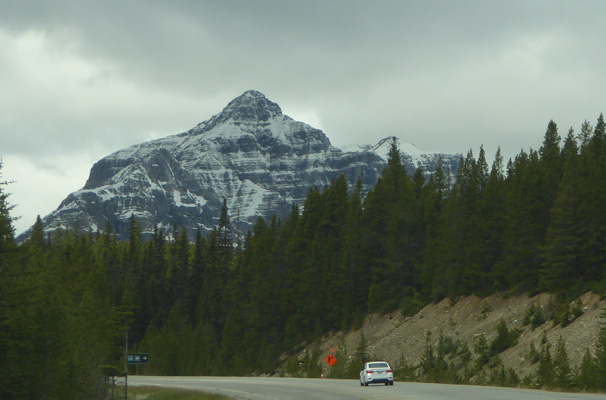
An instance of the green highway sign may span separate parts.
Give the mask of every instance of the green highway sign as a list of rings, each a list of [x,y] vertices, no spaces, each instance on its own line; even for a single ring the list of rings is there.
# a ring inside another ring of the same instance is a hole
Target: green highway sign
[[[149,353],[143,353],[139,354],[127,354],[127,363],[130,364],[137,364],[148,363],[149,361]]]

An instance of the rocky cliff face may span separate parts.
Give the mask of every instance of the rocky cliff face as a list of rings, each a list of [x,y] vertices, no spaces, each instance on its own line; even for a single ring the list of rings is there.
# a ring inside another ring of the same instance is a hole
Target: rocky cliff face
[[[120,239],[128,238],[129,219],[133,216],[139,223],[143,237],[151,235],[155,226],[170,235],[174,225],[186,228],[192,239],[197,229],[206,234],[218,224],[223,199],[227,200],[233,231],[244,234],[260,216],[268,219],[275,214],[282,219],[286,217],[294,204],[302,205],[310,188],[325,186],[343,173],[352,189],[359,177],[367,191],[372,188],[385,165],[385,140],[375,146],[361,146],[352,151],[344,151],[333,147],[324,132],[282,114],[281,108],[257,91],[247,91],[227,105],[222,112],[184,133],[136,145],[109,155],[93,165],[88,180],[82,189],[69,195],[56,210],[43,219],[46,233],[61,228],[98,231],[110,223]],[[459,155],[424,153],[410,147],[413,151],[403,151],[402,159],[409,173],[420,167],[432,173],[440,156],[445,166],[456,172]],[[30,235],[28,230],[21,238]]]

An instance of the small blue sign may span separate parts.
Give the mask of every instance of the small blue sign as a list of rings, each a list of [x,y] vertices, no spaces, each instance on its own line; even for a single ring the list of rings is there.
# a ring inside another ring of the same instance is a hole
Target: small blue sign
[[[134,354],[128,354],[127,357],[127,363],[130,364],[135,364],[148,363],[149,361],[149,353],[136,353]]]

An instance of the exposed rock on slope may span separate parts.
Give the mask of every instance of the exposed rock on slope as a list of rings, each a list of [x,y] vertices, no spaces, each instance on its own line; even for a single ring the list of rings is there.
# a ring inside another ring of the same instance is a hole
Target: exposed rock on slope
[[[130,217],[134,216],[139,223],[143,237],[149,237],[156,227],[170,235],[174,225],[185,227],[192,238],[198,228],[205,234],[218,225],[223,199],[227,199],[232,226],[236,234],[246,233],[259,217],[269,218],[274,214],[283,220],[290,212],[293,204],[301,205],[312,187],[323,187],[343,173],[352,189],[359,177],[366,191],[372,188],[385,165],[385,145],[359,147],[350,151],[343,151],[334,147],[322,131],[284,115],[279,106],[257,91],[248,91],[229,103],[222,112],[184,133],[136,145],[113,153],[94,164],[84,188],[67,196],[57,209],[43,219],[46,234],[60,228],[98,231],[110,223],[121,240],[127,238]],[[454,173],[457,167],[459,155],[422,152],[407,144],[408,152],[402,157],[409,172],[421,167],[432,173],[439,159]],[[21,236],[20,240],[30,235],[31,229]]]
[[[587,347],[593,352],[600,329],[600,316],[604,311],[606,300],[602,300],[598,295],[588,293],[580,297],[583,314],[566,327],[556,326],[550,320],[533,330],[529,325],[524,326],[523,321],[528,309],[534,304],[540,306],[546,311],[550,303],[550,295],[543,294],[530,298],[526,296],[516,296],[506,297],[495,295],[482,299],[474,296],[463,298],[453,305],[446,299],[437,304],[428,305],[413,317],[403,318],[399,312],[383,316],[377,315],[368,316],[361,330],[334,334],[324,338],[321,343],[322,359],[329,354],[328,347],[334,348],[344,343],[350,356],[354,354],[360,339],[360,333],[363,332],[368,341],[370,354],[375,358],[388,361],[394,367],[403,355],[408,364],[418,365],[428,340],[435,347],[441,334],[467,344],[473,355],[472,361],[477,357],[474,353],[474,345],[480,335],[484,334],[489,344],[496,335],[496,326],[503,319],[509,328],[522,330],[517,345],[503,352],[499,356],[506,368],[512,367],[521,379],[536,371],[537,365],[528,361],[528,353],[532,342],[538,350],[544,332],[552,348],[552,355],[560,334],[565,341],[567,351],[572,366],[579,365]],[[329,372],[327,366],[323,365],[325,373]],[[571,309],[576,302],[571,302]]]

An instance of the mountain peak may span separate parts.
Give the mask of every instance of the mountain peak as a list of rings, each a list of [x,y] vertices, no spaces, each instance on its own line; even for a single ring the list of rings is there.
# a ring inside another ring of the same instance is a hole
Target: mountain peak
[[[265,95],[260,92],[253,90],[249,90],[234,99],[225,107],[221,113],[223,117],[231,118],[235,121],[247,121],[251,120],[262,121],[266,121],[272,118],[282,115],[282,111],[277,104],[267,99]]]
[[[314,187],[324,187],[343,174],[352,188],[360,178],[365,191],[369,190],[376,182],[386,164],[373,146],[346,153],[335,149],[322,131],[283,115],[279,106],[257,91],[250,90],[235,98],[219,113],[186,132],[140,144],[115,152],[94,164],[84,188],[69,195],[56,210],[43,219],[46,233],[62,228],[71,228],[95,231],[110,223],[120,238],[128,238],[129,218],[134,215],[143,234],[150,238],[158,227],[171,233],[175,224],[183,225],[192,237],[198,230],[209,233],[219,220],[224,199],[228,200],[228,206],[241,234],[252,228],[259,217],[285,219],[291,214],[293,204],[303,206],[309,190]],[[434,157],[401,157],[411,175],[420,167],[425,171],[435,171],[439,154]],[[23,239],[30,234],[31,230],[22,235]]]

